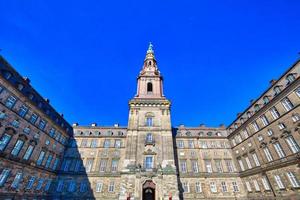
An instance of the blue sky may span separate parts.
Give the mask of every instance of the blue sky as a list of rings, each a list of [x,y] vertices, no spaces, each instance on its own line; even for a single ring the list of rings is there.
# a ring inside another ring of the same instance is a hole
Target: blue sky
[[[181,1],[174,0],[130,1],[32,1],[2,1],[0,3],[0,42],[1,54],[24,76],[30,77],[32,85],[45,97],[50,99],[52,104],[70,123],[77,122],[83,126],[96,121],[99,125],[110,125],[117,123],[127,126],[128,116],[128,100],[132,98],[136,91],[136,78],[141,68],[149,40],[153,43],[160,71],[164,74],[164,93],[172,102],[172,117],[173,127],[182,124],[189,126],[197,126],[202,123],[212,126],[217,126],[222,123],[229,125],[235,118],[237,113],[242,111],[269,86],[269,80],[279,77],[289,66],[299,58],[300,30],[299,10],[300,0],[291,0],[213,1],[209,0]]]

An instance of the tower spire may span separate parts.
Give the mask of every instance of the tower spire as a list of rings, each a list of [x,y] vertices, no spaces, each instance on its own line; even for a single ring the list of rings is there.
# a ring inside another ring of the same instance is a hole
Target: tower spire
[[[145,60],[155,60],[154,52],[153,47],[153,45],[150,41],[149,43],[148,50],[147,51]]]

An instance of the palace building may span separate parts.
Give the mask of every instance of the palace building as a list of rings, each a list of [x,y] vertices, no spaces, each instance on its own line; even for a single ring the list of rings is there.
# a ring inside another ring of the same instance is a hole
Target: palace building
[[[137,80],[137,92],[129,102],[129,112],[128,125],[123,127],[116,124],[112,126],[98,126],[95,122],[89,126],[82,126],[75,122],[72,126],[50,105],[49,100],[42,97],[30,84],[29,79],[22,76],[0,55],[0,199],[87,199],[110,200],[182,200],[213,199],[300,199],[300,61],[295,62],[281,77],[270,82],[270,87],[233,121],[229,126],[209,127],[202,125],[198,127],[171,126],[171,103],[164,94],[163,78],[159,70],[152,45],[150,44],[141,70]]]

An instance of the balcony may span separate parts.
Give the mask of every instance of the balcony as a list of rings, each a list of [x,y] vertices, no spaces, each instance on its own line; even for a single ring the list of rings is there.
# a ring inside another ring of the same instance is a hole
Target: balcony
[[[150,145],[155,146],[155,140],[151,139],[153,140],[145,140],[145,146]]]

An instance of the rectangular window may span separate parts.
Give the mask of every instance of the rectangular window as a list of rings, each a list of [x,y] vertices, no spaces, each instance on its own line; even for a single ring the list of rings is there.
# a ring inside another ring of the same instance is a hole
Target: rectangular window
[[[210,189],[212,193],[217,193],[217,189],[216,184],[215,182],[210,182]]]
[[[300,115],[297,113],[293,115],[292,118],[293,122],[298,122],[300,119]]]
[[[270,110],[271,114],[274,119],[275,120],[279,118],[280,116],[280,114],[276,108],[277,107],[272,107]]]
[[[269,162],[273,161],[273,158],[270,151],[266,146],[263,150],[268,161]]]
[[[217,172],[222,173],[223,172],[223,168],[222,165],[221,160],[215,160],[215,161]]]
[[[182,173],[187,173],[187,165],[186,160],[181,160],[180,163],[180,168]]]
[[[205,160],[206,172],[210,173],[214,172],[212,170],[212,164],[210,160]]]
[[[201,193],[202,191],[202,187],[200,182],[196,182],[195,187],[196,194],[197,193]]]
[[[263,176],[265,177],[262,177],[262,182],[265,189],[266,190],[270,190],[270,186],[268,182],[267,177]]]
[[[152,169],[153,167],[153,157],[151,156],[146,156],[145,161],[145,168],[148,169]]]
[[[194,173],[198,173],[199,172],[198,165],[198,161],[196,160],[192,160],[192,168]]]
[[[270,123],[269,122],[266,116],[264,114],[260,117],[262,122],[264,126],[266,126]]]
[[[233,165],[232,160],[227,160],[225,161],[227,168],[228,172],[234,172],[234,168]]]
[[[26,187],[26,190],[28,190],[32,189],[32,187],[35,181],[36,177],[34,176],[32,176],[29,180]]]
[[[255,131],[255,132],[259,131],[259,127],[256,121],[252,122],[252,125]]]
[[[147,117],[146,120],[146,124],[148,127],[152,127],[153,125],[153,121],[152,117]]]
[[[76,160],[75,167],[74,166],[74,171],[77,172],[79,171],[81,167],[81,162],[82,164],[81,159],[77,159],[79,160]]]
[[[4,133],[5,134],[1,137],[0,142],[0,151],[4,151],[6,147],[7,146],[11,139],[11,135]]]
[[[241,171],[245,171],[245,166],[244,168],[243,161],[240,159],[238,159],[238,161]]]
[[[183,184],[183,188],[185,193],[189,193],[190,191],[189,187],[189,183],[185,182]]]
[[[244,138],[247,139],[249,136],[248,132],[245,128],[242,132]]]
[[[227,188],[226,182],[221,182],[222,193],[223,192],[227,192],[228,191]]]
[[[252,157],[254,161],[256,166],[259,167],[260,165],[260,163],[258,157],[256,153],[252,153]]]
[[[39,122],[39,126],[38,124],[39,129],[44,130],[45,127],[47,123],[44,119],[41,119]]]
[[[49,191],[52,181],[51,179],[47,179],[49,180],[47,181],[45,186],[44,191]]]
[[[69,159],[65,159],[63,162],[62,166],[62,170],[66,172],[69,171],[70,166],[71,164],[71,160]]]
[[[63,180],[59,180],[57,186],[56,191],[58,192],[62,192],[64,185],[64,184]]]
[[[22,177],[22,173],[20,172],[18,173],[17,173],[11,185],[12,188],[17,189],[18,189],[19,185],[19,184],[21,181]]]
[[[92,148],[96,148],[98,145],[98,140],[96,139],[92,139],[90,147]]]
[[[289,172],[288,171],[287,175],[289,179],[290,182],[294,188],[296,188],[300,187],[300,186],[299,182],[294,174],[295,173]]]
[[[5,106],[11,109],[12,109],[16,102],[16,98],[12,96],[9,96],[6,101],[5,104]]]
[[[252,165],[248,156],[246,156],[245,159],[247,165],[250,170],[252,167]]]
[[[59,158],[56,158],[52,167],[52,170],[56,170],[58,167],[60,160]]]
[[[285,124],[283,123],[279,123],[278,126],[280,130],[282,130],[286,128]]]
[[[298,153],[300,150],[299,146],[293,137],[294,136],[289,136],[285,139],[288,144],[290,148],[293,153]],[[1,143],[0,145],[1,147]]]
[[[121,140],[115,140],[115,148],[121,148]]]
[[[194,148],[194,141],[190,140],[188,142],[189,148]]]
[[[41,165],[43,161],[45,154],[44,150],[43,152],[42,150],[39,155],[38,159],[36,163],[38,164],[36,165]]]
[[[94,160],[95,159],[87,159],[85,168],[86,170],[86,172],[91,172]]]
[[[232,182],[233,190],[235,192],[239,192],[239,188],[237,182]]]
[[[24,105],[22,105],[19,109],[18,114],[20,115],[18,116],[25,117],[25,115],[26,115],[28,111],[28,107]]]
[[[80,187],[80,192],[83,193],[87,191],[87,183],[85,182],[81,182]]]
[[[70,181],[67,191],[70,192],[75,192],[76,190],[76,182],[72,180],[73,181]]]
[[[30,120],[29,118],[30,123],[35,124],[38,118],[38,115],[34,113],[33,113],[30,118]]]
[[[178,148],[184,148],[184,142],[182,140],[178,140],[180,141],[177,141],[178,145]]]
[[[51,128],[49,132],[50,137],[52,137],[53,138],[55,134],[56,130],[53,128]]]
[[[29,160],[30,157],[33,151],[34,147],[33,145],[29,145],[23,157],[24,160]]]
[[[280,176],[279,175],[275,175],[274,178],[280,190],[281,189],[285,189],[285,187]]]
[[[273,144],[274,147],[279,157],[280,158],[284,158],[285,156],[285,154],[279,142],[277,142]]]
[[[289,110],[293,109],[294,106],[293,105],[291,101],[286,97],[287,98],[284,98],[281,102],[286,111],[291,111]]]
[[[273,131],[270,129],[268,129],[267,132],[268,136],[272,136],[273,135]]]
[[[43,186],[44,180],[43,178],[40,178],[37,184],[36,189],[37,190],[41,190],[42,186]]]
[[[108,189],[108,192],[114,192],[115,184],[114,182],[110,182]]]
[[[52,160],[53,159],[53,155],[51,154],[49,154],[47,159],[46,162],[45,167],[48,168],[49,168]]]
[[[22,140],[17,140],[17,141],[12,151],[11,150],[11,154],[14,156],[17,156],[22,148],[24,144],[24,141]]]
[[[105,172],[106,170],[107,160],[105,159],[103,160],[101,160],[100,163],[100,172]]]
[[[17,119],[16,119],[12,121],[11,125],[16,128],[19,128],[20,124],[19,120]]]
[[[246,181],[245,184],[248,192],[252,192],[252,188],[251,187],[250,182]]]
[[[3,169],[0,175],[0,187],[1,187],[5,184],[8,177],[9,177],[10,173],[11,170],[9,169]]]
[[[254,186],[256,191],[260,191],[260,188],[258,183],[257,180],[253,180]]]
[[[103,184],[102,182],[97,182],[96,185],[96,192],[102,192]]]
[[[107,140],[107,138],[104,142],[104,148],[109,148],[110,146],[110,140]]]
[[[111,165],[111,171],[113,172],[117,172],[118,170],[118,160],[113,159]]]

